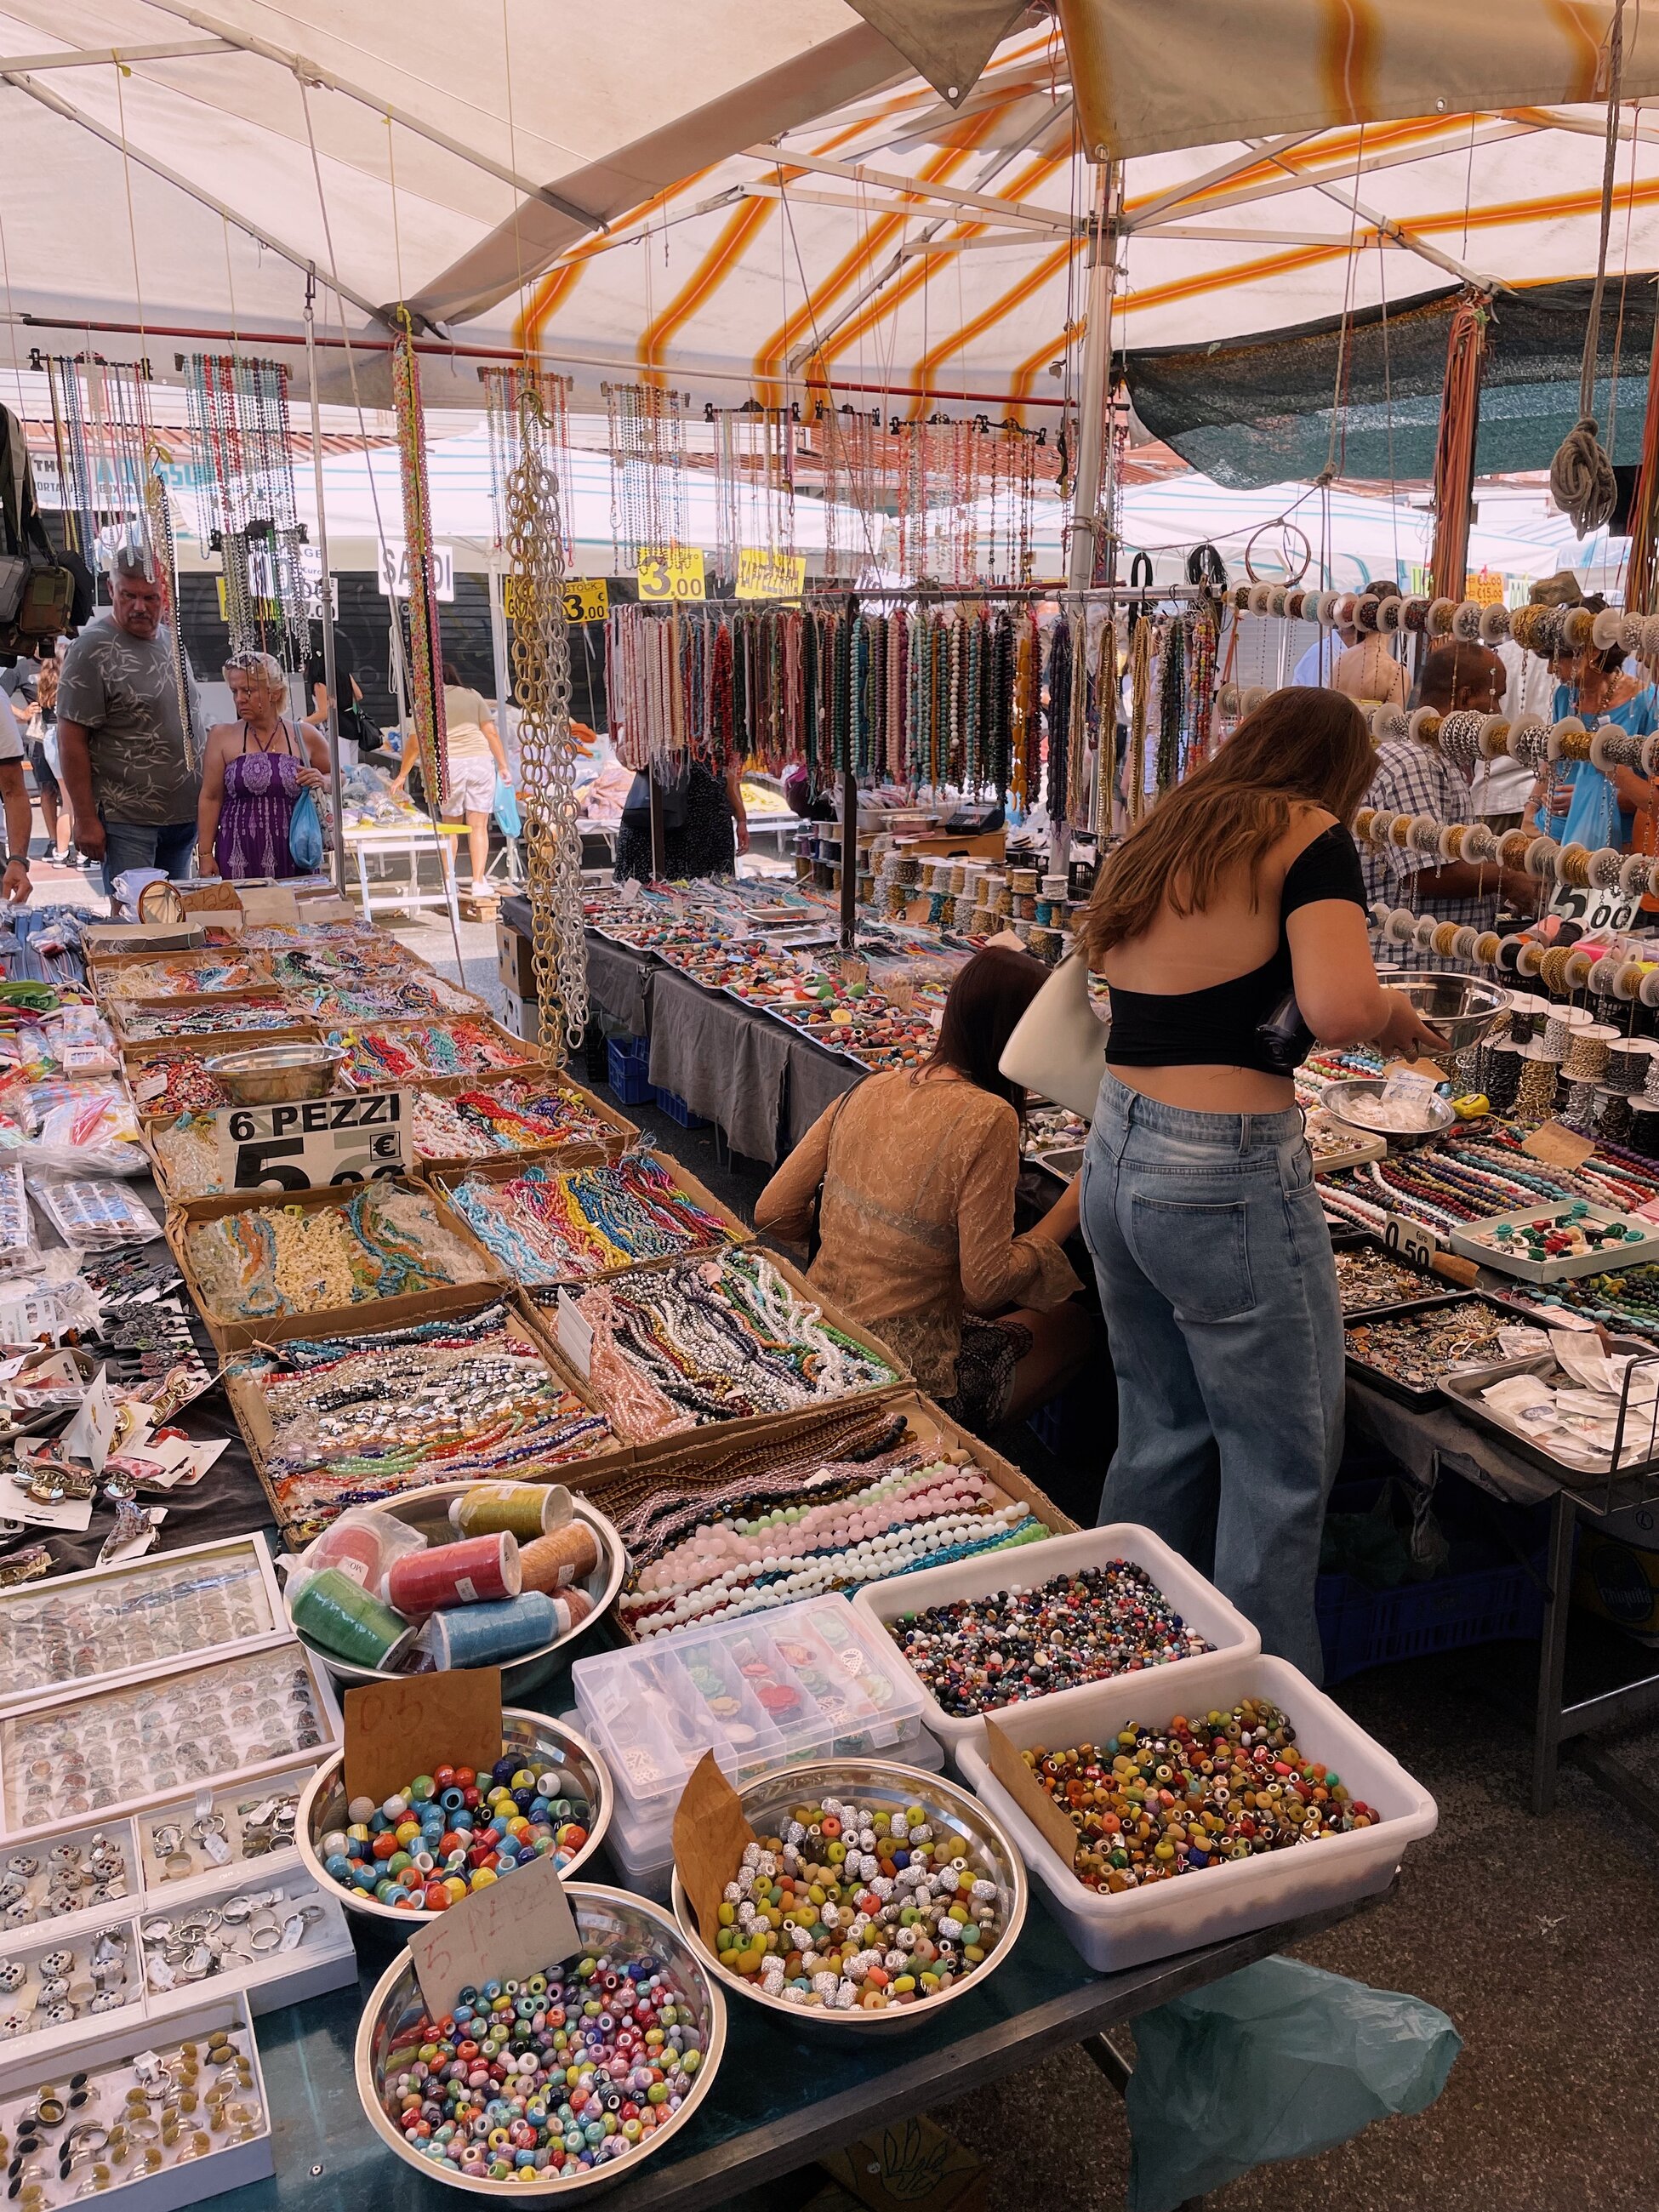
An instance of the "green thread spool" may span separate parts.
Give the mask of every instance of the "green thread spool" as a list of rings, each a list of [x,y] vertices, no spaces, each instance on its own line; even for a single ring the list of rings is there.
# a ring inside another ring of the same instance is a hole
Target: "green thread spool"
[[[465,1538],[509,1532],[522,1543],[539,1538],[570,1521],[572,1510],[569,1492],[564,1486],[497,1481],[476,1484],[450,1504],[449,1518],[457,1533]]]
[[[291,1613],[295,1626],[325,1651],[356,1665],[381,1670],[393,1666],[414,1635],[414,1625],[338,1569],[325,1568],[307,1577],[292,1601]]]

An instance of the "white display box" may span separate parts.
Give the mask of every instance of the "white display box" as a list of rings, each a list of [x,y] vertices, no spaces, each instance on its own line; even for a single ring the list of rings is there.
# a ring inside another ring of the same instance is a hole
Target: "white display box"
[[[187,2039],[201,2042],[217,2029],[228,2032],[251,2060],[252,2080],[247,2095],[258,2104],[262,2120],[252,2140],[213,2148],[199,2158],[123,2180],[112,2176],[109,2187],[98,2194],[100,2203],[118,2203],[124,2212],[174,2212],[220,2193],[275,2176],[270,2108],[256,2039],[243,2008],[233,2002],[203,2002],[169,2021],[164,2039],[143,2021],[124,2021],[91,2039],[77,2055],[76,2068],[100,2082],[99,2095],[81,2111],[106,2126],[119,2111],[135,2059],[155,2043],[164,2053]],[[50,2087],[63,2093],[63,2076],[35,2063],[0,2081],[0,2128],[15,2141],[17,2122],[37,2089]],[[52,2141],[59,2142],[66,2130],[58,2130]],[[106,2087],[100,2077],[114,2075]]]
[[[1218,1651],[1237,1656],[1255,1654],[1261,1649],[1258,1632],[1210,1583],[1151,1530],[1133,1524],[1112,1524],[1050,1538],[860,1587],[852,1600],[854,1610],[889,1636],[892,1651],[921,1692],[923,1723],[941,1741],[954,1761],[964,1744],[984,1745],[983,1717],[963,1717],[946,1714],[926,1684],[909,1668],[888,1626],[904,1615],[1001,1590],[1030,1590],[1060,1575],[1123,1558],[1143,1569],[1186,1622]],[[1176,1686],[1170,1711],[1179,1711],[1187,1670],[1215,1655],[1207,1653],[1108,1680],[1146,1685],[1144,1695],[1162,1695],[1151,1687],[1168,1679]],[[1066,1692],[1022,1702],[1022,1707],[1045,1708]],[[1013,1708],[995,1708],[1000,1718]]]
[[[250,1652],[196,1661],[166,1673],[146,1672],[15,1708],[0,1717],[0,1838],[20,1841],[52,1831],[97,1826],[161,1801],[246,1778],[277,1776],[308,1761],[318,1764],[342,1739],[341,1711],[327,1670],[298,1639],[288,1635]],[[125,1783],[149,1784],[101,1800],[88,1782],[89,1803],[52,1808],[40,1794],[78,1751],[91,1777],[94,1740],[118,1719],[141,1727],[143,1712],[185,1689],[199,1694],[210,1711],[227,1710],[228,1729],[243,1699],[276,1697],[279,1709],[301,1676],[320,1741],[315,1746],[289,1747],[260,1756],[264,1739],[257,1728],[228,1746],[234,1756],[206,1772],[160,1778],[169,1771],[143,1753],[123,1753],[118,1775],[111,1759],[104,1769],[118,1794]],[[23,1817],[33,1810],[43,1811],[39,1821]],[[36,1765],[47,1770],[43,1778],[30,1772]]]
[[[0,1593],[0,1708],[10,1709],[57,1694],[175,1669],[195,1660],[278,1644],[290,1633],[280,1589],[263,1534],[256,1532],[24,1585]],[[167,1633],[167,1615],[190,1602],[201,1586],[217,1578],[235,1585],[234,1604],[240,1617],[255,1624],[219,1640],[156,1651],[155,1636]],[[46,1649],[61,1636],[72,1636],[92,1665],[84,1672],[43,1673]],[[85,1617],[78,1632],[73,1625],[77,1610]]]
[[[1381,1893],[1391,1883],[1406,1847],[1431,1833],[1438,1822],[1435,1802],[1389,1754],[1287,1662],[1264,1656],[1215,1656],[1171,1668],[1084,1686],[996,1715],[998,1725],[1017,1751],[1100,1744],[1129,1724],[1158,1726],[1181,1711],[1226,1710],[1245,1697],[1269,1701],[1287,1714],[1302,1751],[1337,1771],[1346,1787],[1382,1815],[1377,1825],[1112,1894],[1098,1893],[1082,1883],[994,1777],[982,1745],[964,1744],[957,1754],[963,1779],[1002,1823],[1079,1954],[1097,1972],[1115,1972]]]

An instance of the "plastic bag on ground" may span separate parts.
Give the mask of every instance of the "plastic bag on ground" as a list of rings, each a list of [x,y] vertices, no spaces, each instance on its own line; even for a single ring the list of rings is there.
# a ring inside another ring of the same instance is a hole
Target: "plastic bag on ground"
[[[1134,2023],[1137,2057],[1125,2097],[1133,2143],[1127,2212],[1166,2212],[1263,2164],[1313,2155],[1351,2139],[1376,2118],[1423,2111],[1440,2095],[1462,2040],[1448,2015],[1414,1996],[1384,1991],[1283,1958],[1272,1957],[1143,2015]]]

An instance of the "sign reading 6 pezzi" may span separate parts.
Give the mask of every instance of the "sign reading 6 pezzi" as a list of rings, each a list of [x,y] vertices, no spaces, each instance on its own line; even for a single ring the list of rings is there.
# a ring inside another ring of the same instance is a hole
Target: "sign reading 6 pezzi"
[[[269,1187],[297,1190],[397,1176],[404,1172],[410,1103],[408,1093],[389,1090],[313,1100],[222,1109],[216,1115],[220,1182],[228,1190]]]

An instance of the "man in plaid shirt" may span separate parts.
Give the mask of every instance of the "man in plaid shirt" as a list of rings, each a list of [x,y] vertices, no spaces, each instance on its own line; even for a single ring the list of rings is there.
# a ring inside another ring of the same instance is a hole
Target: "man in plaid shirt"
[[[1494,927],[1500,899],[1523,912],[1535,911],[1540,886],[1522,871],[1501,868],[1496,862],[1445,862],[1391,845],[1380,848],[1367,843],[1361,854],[1368,899],[1483,930]],[[1389,738],[1377,748],[1376,769],[1364,804],[1390,812],[1429,816],[1443,825],[1469,821],[1473,814],[1469,781],[1433,747],[1407,738]],[[1453,645],[1437,647],[1424,663],[1418,703],[1440,711],[1493,712],[1504,688],[1506,672],[1497,654],[1476,646]],[[1379,969],[1429,969],[1473,973],[1474,963],[1384,942],[1373,935],[1373,953]]]

